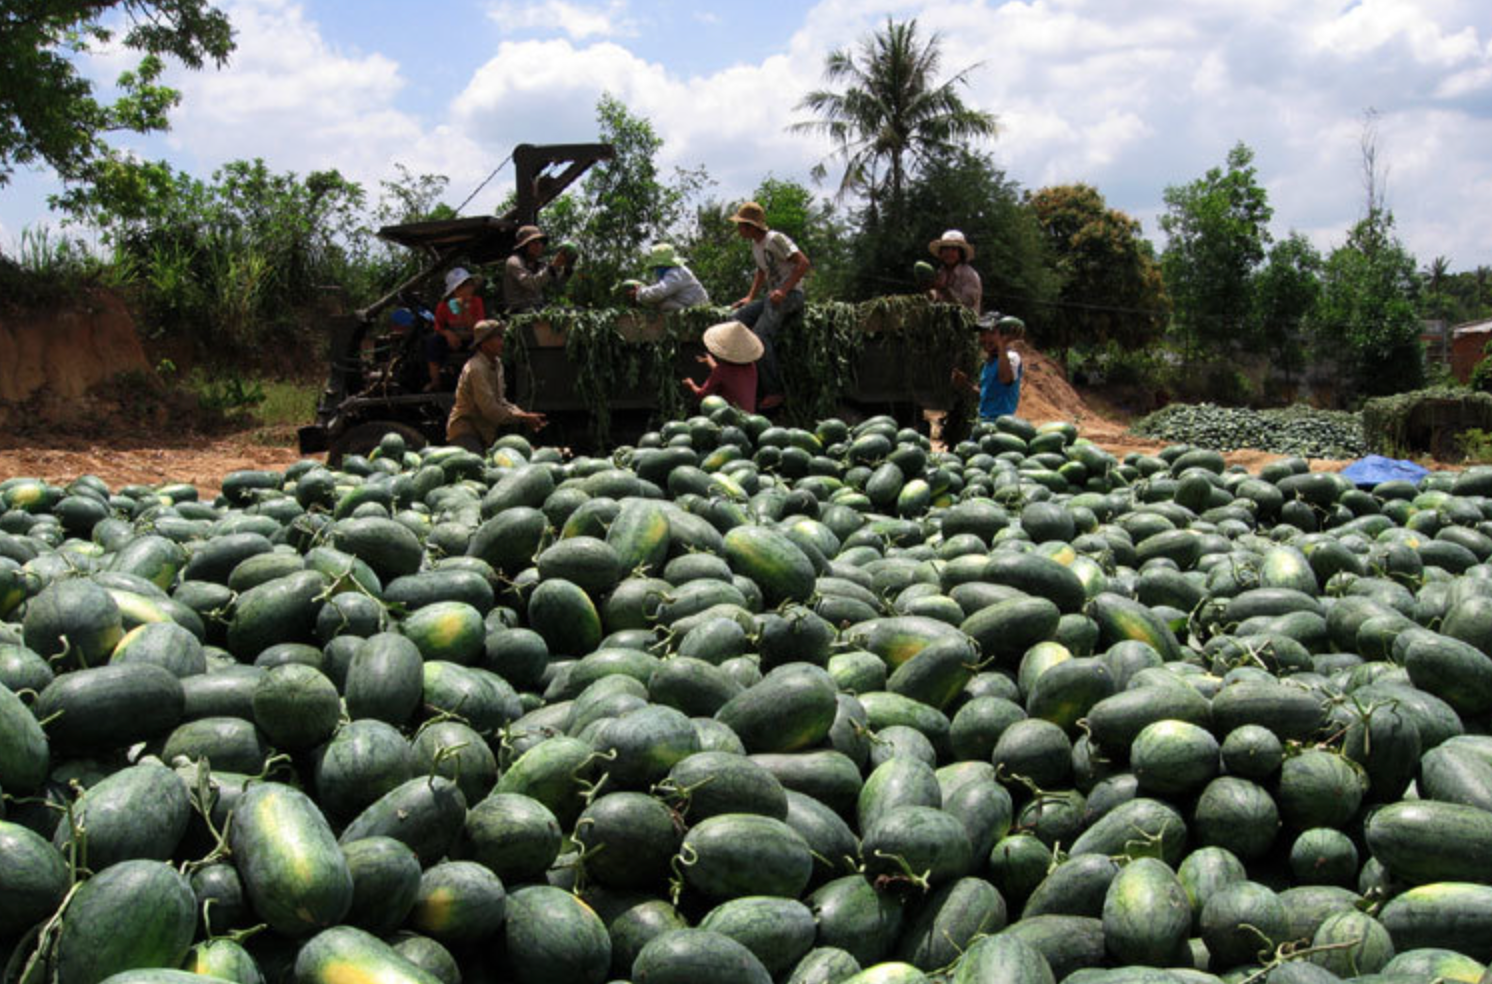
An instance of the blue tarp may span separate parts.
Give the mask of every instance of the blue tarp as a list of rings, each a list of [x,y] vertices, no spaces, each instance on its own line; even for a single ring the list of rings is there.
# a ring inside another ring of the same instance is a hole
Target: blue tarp
[[[1352,463],[1341,471],[1342,476],[1360,487],[1370,488],[1382,482],[1393,480],[1405,480],[1416,484],[1430,471],[1411,461],[1393,459],[1378,455],[1370,455]]]

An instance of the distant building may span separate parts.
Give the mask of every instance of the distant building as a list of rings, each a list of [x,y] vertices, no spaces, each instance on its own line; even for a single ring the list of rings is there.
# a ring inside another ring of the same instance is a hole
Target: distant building
[[[1450,330],[1450,365],[1452,373],[1459,383],[1469,383],[1473,369],[1484,357],[1484,351],[1488,342],[1492,340],[1492,319],[1460,324]]]

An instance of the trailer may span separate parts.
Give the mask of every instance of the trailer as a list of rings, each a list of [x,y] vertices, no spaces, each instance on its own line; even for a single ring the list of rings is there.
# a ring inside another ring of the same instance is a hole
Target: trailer
[[[511,252],[518,227],[537,222],[539,212],[593,164],[612,156],[608,144],[520,147],[513,154],[519,182],[518,203],[503,216],[481,216],[384,227],[379,236],[422,253],[428,260],[418,274],[364,309],[332,320],[328,379],[313,423],[299,430],[301,452],[327,451],[331,461],[370,451],[385,433],[397,431],[411,448],[444,441],[453,392],[423,392],[427,377],[416,333],[391,341],[374,331],[381,314],[395,304],[416,304],[419,291],[455,265],[502,264]],[[725,308],[694,309],[665,315],[633,308],[602,310],[555,307],[509,318],[506,378],[512,400],[549,418],[545,442],[578,450],[601,451],[634,440],[646,430],[689,410],[682,377],[704,381],[700,336],[707,326],[730,316]],[[934,304],[918,296],[877,298],[860,304],[809,304],[802,317],[784,324],[776,344],[789,394],[789,416],[891,414],[906,424],[918,425],[924,409],[951,409],[959,403],[949,379],[955,365],[973,368],[972,316],[960,307]]]

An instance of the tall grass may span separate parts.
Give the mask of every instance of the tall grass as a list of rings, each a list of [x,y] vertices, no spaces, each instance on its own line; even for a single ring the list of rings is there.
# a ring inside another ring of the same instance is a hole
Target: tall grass
[[[320,384],[281,379],[264,379],[259,384],[265,397],[256,410],[255,415],[261,424],[267,427],[299,426],[310,422],[314,416],[320,393]]]

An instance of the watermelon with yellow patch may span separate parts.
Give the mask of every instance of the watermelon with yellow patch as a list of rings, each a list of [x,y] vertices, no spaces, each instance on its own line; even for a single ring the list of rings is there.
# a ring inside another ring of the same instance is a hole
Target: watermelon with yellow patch
[[[400,626],[402,634],[413,641],[426,661],[442,661],[468,666],[483,654],[486,631],[481,613],[469,603],[461,601],[445,601],[424,606],[407,617]]]
[[[471,861],[448,861],[433,866],[422,874],[417,900],[408,920],[415,929],[447,944],[479,941],[492,935],[501,927],[505,914],[506,896],[501,880],[487,866]]]
[[[435,975],[407,959],[391,946],[365,931],[348,926],[336,926],[315,936],[302,947],[296,956],[294,977],[298,984],[443,984]]]
[[[229,836],[233,857],[256,915],[278,933],[290,937],[301,937],[342,921],[353,902],[353,881],[349,867],[330,826],[314,802],[298,790],[280,783],[266,782],[250,786],[234,805]]]

